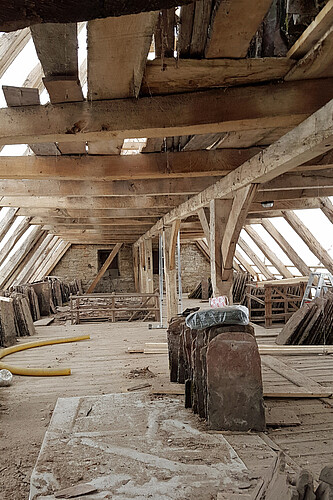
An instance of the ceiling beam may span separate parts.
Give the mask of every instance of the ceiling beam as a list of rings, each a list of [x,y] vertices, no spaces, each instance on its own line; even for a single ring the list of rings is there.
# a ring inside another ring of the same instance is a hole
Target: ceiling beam
[[[42,23],[71,23],[111,17],[116,17],[131,14],[137,14],[144,12],[157,11],[190,3],[191,0],[148,0],[144,2],[140,0],[129,0],[126,2],[119,0],[113,0],[106,2],[72,0],[70,2],[63,0],[58,0],[56,3],[52,0],[45,0],[42,2],[35,2],[32,9],[31,4],[25,0],[17,0],[14,8],[5,1],[0,0],[0,31],[12,31],[32,25]]]
[[[200,151],[174,152],[128,155],[100,155],[96,156],[88,155],[77,157],[73,156],[41,157],[34,156],[16,157],[0,156],[0,179],[65,180],[97,180],[104,181],[138,179],[170,178],[175,177],[202,177],[210,174],[219,175],[225,175],[262,150],[262,148],[246,148],[244,149],[224,149],[208,151],[204,150]]]
[[[211,200],[226,197],[232,197],[237,190],[251,183],[265,183],[314,158],[333,147],[333,100],[332,100],[295,128],[265,150],[246,162],[213,185],[192,198],[167,214],[146,233],[143,238],[151,237],[161,231],[164,225],[170,224],[174,219],[181,219],[207,205]]]
[[[238,0],[226,2],[226,1],[217,2],[214,9],[205,54],[206,58],[219,58],[223,57],[230,58],[242,58],[246,57],[250,43],[261,23],[273,0]]]
[[[6,196],[27,196],[31,197],[54,196],[60,197],[69,196],[75,197],[90,196],[141,196],[146,195],[150,196],[163,195],[189,195],[200,192],[202,188],[209,187],[221,177],[208,176],[204,178],[180,178],[126,181],[92,181],[88,183],[86,181],[48,180],[2,180],[0,184],[0,195]]]
[[[90,208],[75,209],[67,208],[69,209],[61,208],[43,208],[43,217],[48,217],[56,219],[61,218],[85,218],[90,217],[118,219],[119,218],[150,218],[154,219],[159,217],[169,210],[166,208],[146,208],[140,209],[136,208],[120,209],[122,208],[96,209]],[[41,217],[41,210],[38,208],[25,208],[21,207],[16,214],[19,215],[37,217]]]
[[[190,197],[177,195],[173,196],[164,195],[162,196],[116,196],[112,197],[108,196],[93,197],[93,196],[80,197],[34,196],[25,196],[19,197],[11,196],[5,196],[0,199],[0,206],[11,207],[45,208],[64,209],[91,209],[95,210],[104,209],[152,209],[169,207],[175,207]]]
[[[147,61],[144,78],[140,94],[145,96],[171,94],[177,92],[185,92],[196,91],[203,89],[225,87],[282,79],[295,63],[288,58],[282,57],[266,58],[226,59],[178,59],[172,58],[156,59],[152,61]]]
[[[263,128],[293,127],[330,100],[333,96],[332,80],[328,79],[311,80],[229,88],[225,89],[147,98],[136,100],[130,99],[108,100],[59,104],[44,106],[30,106],[0,109],[0,144],[17,144],[55,141],[60,142],[69,142],[87,140],[104,140],[117,138],[156,137],[224,132]]]

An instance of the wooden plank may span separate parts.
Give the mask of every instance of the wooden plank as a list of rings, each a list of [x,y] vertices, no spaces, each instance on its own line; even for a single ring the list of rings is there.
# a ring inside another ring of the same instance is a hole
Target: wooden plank
[[[306,55],[317,42],[324,36],[328,29],[332,26],[333,20],[333,0],[329,0],[319,13],[314,20],[306,29],[295,43],[289,50],[287,54],[288,58],[299,59]]]
[[[89,286],[86,292],[88,294],[93,292],[100,280],[103,276],[118,253],[121,247],[122,247],[122,243],[117,243],[110,253],[108,257],[101,268],[91,284]]]
[[[323,390],[333,392],[331,388],[323,387],[312,379],[292,368],[285,363],[278,359],[272,356],[268,355],[261,356],[261,361],[263,365],[269,368],[294,384],[298,386],[306,389],[312,392],[319,392]]]
[[[208,204],[213,198],[222,198],[251,183],[261,183],[266,182],[317,156],[322,152],[332,149],[333,139],[333,101],[331,101],[322,108],[277,142],[269,147],[261,154],[253,158],[223,178],[215,184],[167,214],[157,223],[151,229],[144,237],[150,237],[159,231],[161,227],[177,218],[182,218]]]
[[[225,175],[261,151],[261,148],[250,148],[248,149],[229,149],[205,151],[194,151],[171,153],[160,153],[114,156],[102,156],[92,157],[88,155],[80,158],[72,157],[40,158],[32,156],[18,157],[0,156],[0,179],[67,180],[99,180],[103,181],[137,179],[171,178],[176,177],[203,177],[209,175]],[[99,142],[93,142],[95,147]]]
[[[243,228],[253,240],[259,248],[272,264],[281,274],[285,278],[291,278],[294,276],[283,263],[259,235],[255,229],[248,225]]]
[[[203,134],[199,135],[195,135],[190,138],[182,149],[182,151],[193,151],[203,149],[211,148],[216,143],[220,140],[223,135],[219,134]]]
[[[315,171],[306,170],[303,172],[289,172],[282,175],[259,187],[259,191],[266,191],[264,192],[283,190],[301,189],[314,188],[314,181],[319,188],[325,188],[332,187],[333,183],[333,169],[327,168],[328,169],[313,170]]]
[[[0,223],[0,241],[3,239],[12,225],[15,219],[17,211],[17,208],[9,208],[3,216],[3,213],[1,214],[2,216]]]
[[[309,276],[310,272],[311,272],[309,268],[299,255],[294,249],[269,220],[266,219],[261,221],[262,225],[270,235],[277,243],[282,249],[293,263],[298,270],[305,276]]]
[[[30,33],[29,29],[25,28],[25,29],[17,31],[10,33],[2,33],[0,39],[0,79],[4,75],[8,68],[30,40]]]
[[[194,5],[194,14],[192,28],[190,48],[189,53],[190,57],[195,58],[200,58],[204,57],[204,54],[210,25],[212,6],[213,3],[212,0],[197,0]]]
[[[333,273],[333,260],[326,250],[322,246],[309,230],[297,216],[294,212],[290,211],[283,211],[283,215],[287,221],[294,230],[299,236],[306,244],[310,250],[320,261],[326,267],[329,272]]]
[[[242,58],[246,57],[250,43],[271,4],[271,0],[260,0],[249,2],[245,0],[240,0],[236,2],[230,1],[223,1],[218,3],[213,14],[210,38],[208,41],[206,51],[206,58]]]
[[[177,92],[186,92],[214,88],[234,86],[282,79],[289,71],[295,63],[288,58],[281,57],[277,58],[257,58],[235,59],[171,59],[164,58],[163,61],[157,59],[147,62],[142,86],[141,90],[141,94],[147,96],[154,95],[171,94]]]
[[[0,144],[31,143],[57,141],[69,142],[87,140],[105,140],[117,138],[154,137],[165,137],[245,130],[266,127],[293,127],[330,100],[333,93],[330,79],[319,79],[263,85],[236,87],[226,89],[144,98],[138,100],[126,99],[104,100],[89,102],[66,103],[47,106],[29,106],[22,108],[4,108],[0,110]],[[313,158],[304,156],[304,162]],[[195,109],[195,113],[188,111]],[[322,152],[318,151],[317,156]]]
[[[53,322],[55,318],[54,316],[52,317],[50,317],[42,318],[34,322],[34,326],[43,326],[41,327],[47,326]]]
[[[46,276],[50,275],[57,264],[68,250],[70,248],[71,244],[62,240],[61,240],[57,242],[54,252],[50,253],[50,258],[47,262],[43,263],[44,267],[44,268],[38,270],[37,279],[41,279],[45,276]]]

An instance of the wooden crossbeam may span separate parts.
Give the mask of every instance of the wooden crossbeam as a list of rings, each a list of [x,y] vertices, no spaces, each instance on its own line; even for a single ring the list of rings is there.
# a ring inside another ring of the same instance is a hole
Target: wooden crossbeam
[[[246,149],[225,149],[209,151],[197,151],[143,154],[116,156],[118,155],[94,156],[88,155],[81,157],[68,156],[48,157],[25,156],[19,157],[0,157],[0,179],[58,180],[79,180],[102,181],[183,177],[202,177],[210,174],[217,175],[225,175],[245,161],[259,153],[262,148],[248,148]]]
[[[204,178],[180,178],[152,180],[120,181],[92,181],[88,183],[84,181],[40,180],[3,180],[0,185],[0,195],[5,196],[57,196],[61,197],[68,196],[76,196],[80,197],[85,196],[141,196],[146,195],[150,196],[161,195],[190,195],[198,192],[204,187],[208,187],[221,177],[208,176]]]
[[[88,294],[93,292],[100,280],[102,278],[119,251],[122,246],[122,243],[117,243],[110,253],[103,265],[91,284],[89,286],[86,292]]]
[[[263,128],[293,127],[330,100],[333,95],[331,79],[302,81],[240,87],[183,94],[178,94],[140,99],[135,101],[131,99],[107,100],[59,104],[48,106],[33,106],[11,109],[0,109],[0,144],[16,144],[54,141],[59,142],[69,142],[87,140],[105,140],[117,138],[148,137],[164,137],[245,130]]]
[[[144,218],[146,217],[136,218],[116,218],[106,217],[102,218],[98,217],[79,217],[75,218],[71,217],[66,218],[42,216],[43,217],[35,217],[31,219],[31,224],[43,224],[59,226],[60,225],[70,225],[74,227],[82,225],[111,226],[138,226],[142,227],[146,226],[151,227],[158,218],[159,217]]]
[[[116,208],[95,209],[91,208],[74,209],[48,208],[43,208],[43,216],[54,219],[91,218],[102,218],[106,219],[129,218],[138,219],[153,218],[151,219],[157,218],[167,212],[168,208],[145,208],[141,209],[137,208],[130,208],[126,209]],[[25,208],[21,208],[17,211],[17,215],[36,217],[41,217],[41,210],[38,208],[31,208],[27,207]]]
[[[294,64],[289,58],[280,57],[278,58],[257,58],[235,59],[176,59],[172,58],[156,59],[152,61],[147,61],[141,94],[146,96],[155,95],[170,94],[176,92],[183,92],[196,91],[202,89],[234,86],[259,82],[283,79]]]
[[[12,197],[8,196],[0,197],[0,206],[15,207],[29,207],[65,209],[111,209],[135,209],[133,208],[142,209],[147,208],[152,209],[168,207],[173,207],[178,205],[189,198],[189,196],[179,195],[169,196],[171,195],[164,195],[162,196],[119,196],[110,197],[106,196],[94,197],[76,197],[42,196],[38,197],[32,196],[16,196]]]
[[[212,186],[192,198],[167,214],[146,233],[143,238],[151,237],[159,232],[165,224],[169,224],[175,219],[184,217],[207,205],[211,200],[229,196],[240,188],[252,183],[265,183],[286,172],[333,148],[333,99],[323,107],[278,141],[270,146],[263,152],[246,162]]]

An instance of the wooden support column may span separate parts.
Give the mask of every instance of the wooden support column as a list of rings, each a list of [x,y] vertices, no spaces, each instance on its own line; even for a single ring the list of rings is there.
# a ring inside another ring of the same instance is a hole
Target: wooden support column
[[[204,234],[207,241],[207,244],[209,248],[210,242],[210,212],[209,208],[203,207],[204,208],[199,208],[197,212]]]
[[[214,295],[226,295],[232,304],[233,266],[233,260],[240,232],[244,223],[251,203],[257,188],[256,184],[250,184],[236,192],[232,200],[215,200],[211,201],[210,206],[211,268],[211,276]]]
[[[139,246],[139,270],[138,268],[139,276],[139,290],[141,293],[145,293],[146,287],[146,283],[145,262],[145,241],[142,241]]]
[[[309,230],[297,216],[293,211],[282,211],[283,215],[287,221],[294,230],[306,244],[312,252],[326,268],[330,273],[333,273],[333,260],[325,249],[321,245],[318,241]]]
[[[139,293],[139,247],[135,245],[132,245],[133,264],[134,284],[135,288],[135,292]]]
[[[146,277],[146,293],[154,293],[153,272],[153,260],[152,243],[152,239],[147,239],[149,240],[145,240],[145,255]]]
[[[164,263],[165,282],[167,310],[167,321],[169,322],[172,318],[178,314],[177,278],[177,272],[175,262],[175,253],[178,233],[180,225],[180,220],[175,220],[171,227],[166,227],[163,232],[163,241]]]
[[[211,269],[211,278],[214,296],[225,295],[222,280],[222,258],[221,249],[223,236],[226,227],[228,216],[231,210],[232,204],[232,199],[215,199],[210,202],[210,247]]]
[[[86,293],[92,293],[100,280],[103,276],[111,263],[118,253],[123,243],[117,243],[111,252],[100,270],[93,281],[88,288]]]

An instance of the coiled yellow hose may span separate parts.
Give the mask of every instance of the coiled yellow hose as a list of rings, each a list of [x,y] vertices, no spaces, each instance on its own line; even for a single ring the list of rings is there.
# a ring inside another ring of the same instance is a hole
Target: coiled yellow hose
[[[31,368],[17,367],[0,362],[0,369],[7,369],[12,373],[16,375],[31,376],[56,376],[71,375],[71,369],[69,368],[58,369],[48,368]],[[62,343],[74,342],[84,340],[90,339],[90,335],[83,335],[83,336],[55,339],[31,342],[19,345],[6,348],[0,351],[0,359],[1,359],[10,354],[21,351],[37,347]]]

